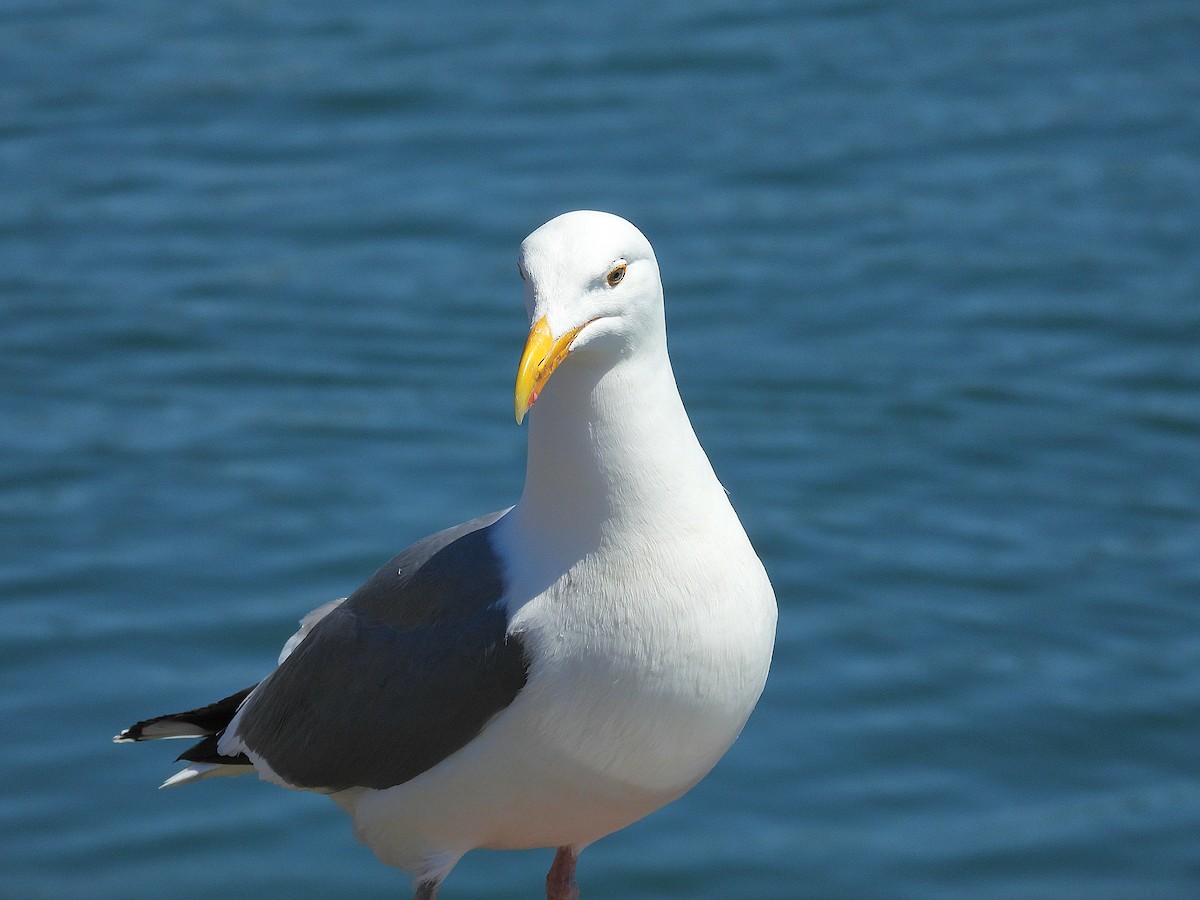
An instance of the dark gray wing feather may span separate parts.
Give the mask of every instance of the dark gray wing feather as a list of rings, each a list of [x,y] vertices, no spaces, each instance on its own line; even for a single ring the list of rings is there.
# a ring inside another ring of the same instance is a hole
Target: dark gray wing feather
[[[337,608],[329,613],[250,697],[238,723],[238,738],[284,779],[295,786],[332,790],[356,786],[385,788],[406,782],[464,746],[499,712],[511,703],[527,681],[527,664],[519,636],[509,633],[506,613],[499,601],[504,590],[502,565],[491,545],[490,532],[500,512],[428,537],[394,558]]]

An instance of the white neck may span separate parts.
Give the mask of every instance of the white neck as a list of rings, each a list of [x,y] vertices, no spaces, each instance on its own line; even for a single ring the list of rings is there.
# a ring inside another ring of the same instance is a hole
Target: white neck
[[[695,435],[680,398],[664,343],[662,347],[623,358],[610,368],[599,368],[584,352],[570,358],[555,373],[529,419],[529,448],[525,489],[513,514],[519,530],[541,534],[541,553],[553,552],[563,564],[601,548],[616,549],[613,545],[633,534],[652,540],[665,529],[694,528],[696,523],[732,515],[727,499]]]

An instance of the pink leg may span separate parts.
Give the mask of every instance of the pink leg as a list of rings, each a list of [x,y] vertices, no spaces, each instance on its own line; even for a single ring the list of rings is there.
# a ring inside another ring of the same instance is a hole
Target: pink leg
[[[579,900],[579,888],[575,876],[576,864],[578,857],[575,851],[569,847],[559,847],[546,879],[546,892],[547,900]]]

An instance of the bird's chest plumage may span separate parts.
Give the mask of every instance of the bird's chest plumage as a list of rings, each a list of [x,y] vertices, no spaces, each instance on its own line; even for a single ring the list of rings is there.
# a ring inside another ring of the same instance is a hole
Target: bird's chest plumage
[[[531,651],[526,725],[542,750],[596,775],[652,791],[681,792],[707,773],[736,737],[761,691],[769,662],[774,620],[763,621],[769,587],[755,559],[753,569],[690,565],[669,547],[655,546],[642,552],[586,559],[522,608],[512,621]]]

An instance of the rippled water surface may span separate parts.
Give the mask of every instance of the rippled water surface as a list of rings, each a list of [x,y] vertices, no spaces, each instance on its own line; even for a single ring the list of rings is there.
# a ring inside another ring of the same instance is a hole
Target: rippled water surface
[[[211,700],[260,678],[303,612],[350,589],[396,550],[431,531],[515,501],[523,478],[524,433],[511,422],[511,384],[526,325],[514,260],[522,236],[565,208],[606,208],[636,221],[655,244],[666,281],[673,361],[694,422],[775,582],[782,612],[774,672],[758,711],[725,762],[683,801],[587,850],[580,867],[585,898],[996,897],[1193,897],[1200,891],[1200,24],[1193,1],[581,4],[221,2],[42,2],[0,7],[0,673],[0,895],[7,897],[398,897],[406,880],[376,862],[332,803],[241,778],[159,793],[172,746],[112,746],[110,735],[138,717]],[[470,854],[443,889],[451,897],[536,897],[550,853]]]

